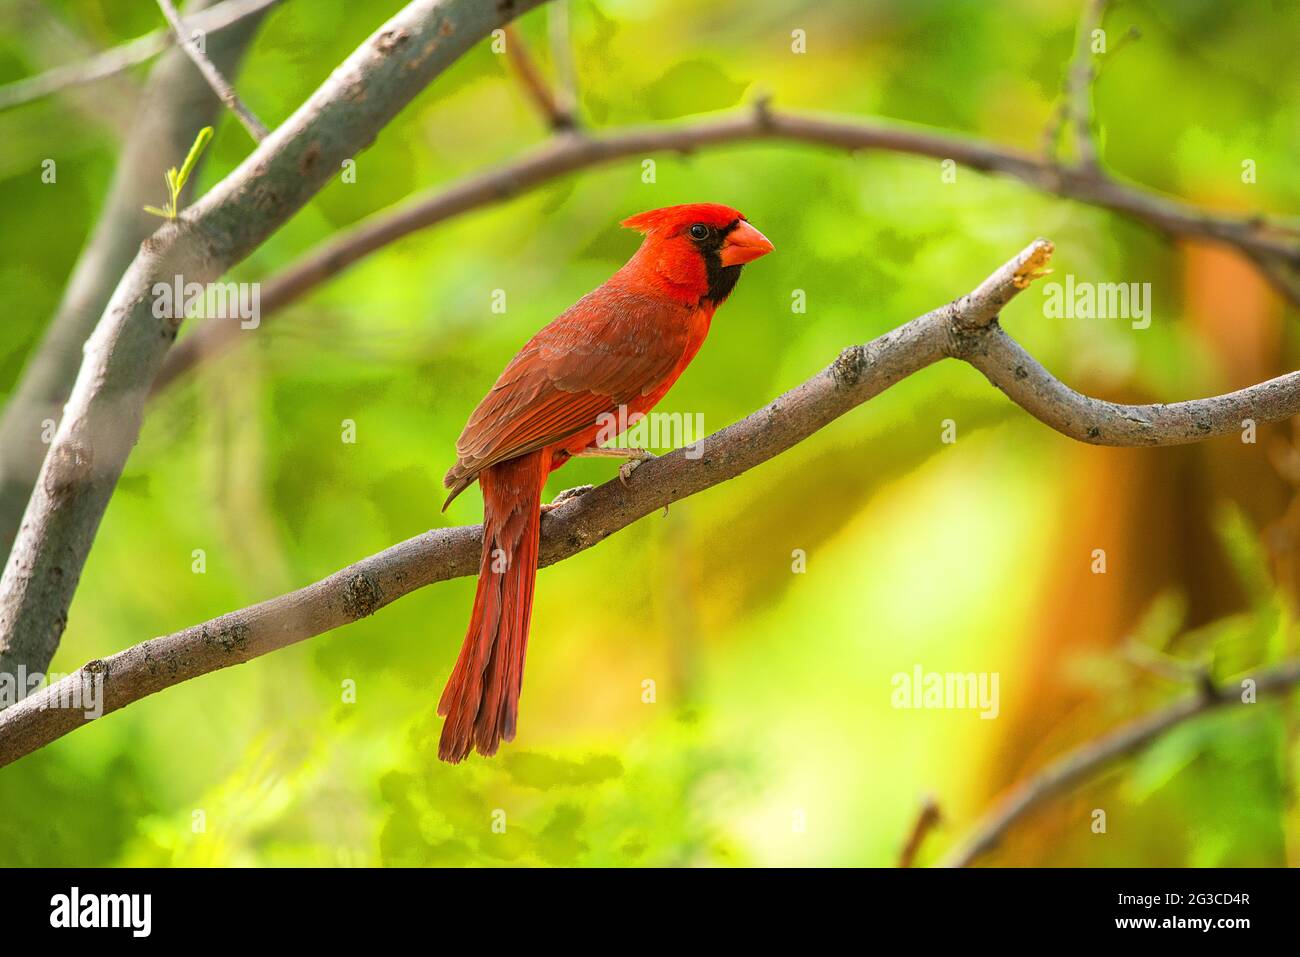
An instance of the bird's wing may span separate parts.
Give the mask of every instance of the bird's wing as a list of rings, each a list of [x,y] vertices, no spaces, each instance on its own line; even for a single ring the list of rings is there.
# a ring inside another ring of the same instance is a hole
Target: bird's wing
[[[672,324],[663,322],[664,304],[647,297],[616,293],[606,288],[590,294],[538,333],[511,362],[473,413],[457,443],[458,460],[444,480],[454,494],[471,484],[482,469],[558,442],[594,425],[602,414],[617,413],[619,406],[654,389],[668,377],[683,354]]]

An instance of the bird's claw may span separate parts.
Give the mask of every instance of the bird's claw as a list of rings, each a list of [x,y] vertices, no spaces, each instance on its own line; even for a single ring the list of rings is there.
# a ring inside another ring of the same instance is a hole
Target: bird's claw
[[[643,462],[655,458],[654,454],[644,450],[640,450],[635,458],[630,458],[619,467],[618,471],[621,484],[626,485],[633,471],[640,466]]]
[[[583,485],[563,490],[549,503],[544,503],[540,506],[540,510],[543,514],[572,500],[593,490],[594,486],[590,484]]]

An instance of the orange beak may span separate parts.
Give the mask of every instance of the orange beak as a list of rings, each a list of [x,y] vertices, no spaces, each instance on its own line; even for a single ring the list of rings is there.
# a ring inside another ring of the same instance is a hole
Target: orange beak
[[[750,262],[773,251],[774,246],[763,234],[747,222],[742,220],[726,236],[720,251],[721,263],[725,266],[739,265]]]

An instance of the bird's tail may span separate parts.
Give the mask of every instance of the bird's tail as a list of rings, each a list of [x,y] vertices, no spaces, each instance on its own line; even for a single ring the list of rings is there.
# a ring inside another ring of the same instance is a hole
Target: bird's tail
[[[484,499],[483,553],[478,584],[469,627],[457,661],[440,700],[437,713],[447,717],[441,735],[439,758],[457,764],[475,747],[484,756],[496,753],[500,740],[514,740],[538,559],[541,491],[547,476],[546,453],[541,450],[491,466],[478,475]]]

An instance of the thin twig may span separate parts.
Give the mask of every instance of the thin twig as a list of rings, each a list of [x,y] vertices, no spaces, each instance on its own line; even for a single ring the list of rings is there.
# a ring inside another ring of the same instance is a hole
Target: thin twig
[[[102,48],[81,29],[48,3],[40,0],[12,0],[7,8],[0,3],[0,27],[12,35],[22,37],[23,55],[36,67],[58,69],[69,62],[78,63],[99,54]],[[105,88],[97,91],[75,88],[63,90],[63,100],[83,119],[111,133],[115,140],[125,142],[130,134],[139,105],[142,91],[135,77],[118,74],[105,84]]]
[[[158,55],[174,43],[176,39],[169,27],[145,35],[78,62],[59,66],[36,75],[0,86],[0,110],[8,109],[74,87],[98,82],[117,75]],[[186,15],[185,26],[191,31],[201,31],[209,36],[249,16],[260,13],[281,0],[227,0],[207,10]]]
[[[866,344],[845,349],[827,368],[744,419],[702,440],[703,456],[688,456],[681,450],[644,462],[625,484],[615,479],[548,510],[542,522],[539,562],[546,566],[585,550],[642,517],[726,481],[777,456],[906,377],[946,357],[969,361],[1026,411],[1070,437],[1094,444],[1128,446],[1185,444],[1237,431],[1244,416],[1269,423],[1300,413],[1300,371],[1224,396],[1165,405],[1125,406],[1083,396],[1056,380],[1002,330],[997,320],[1006,304],[1046,270],[1052,244],[1040,239],[1003,265],[971,292]],[[88,676],[102,676],[104,712],[116,710],[159,690],[212,671],[237,664],[357,620],[426,585],[478,572],[481,550],[481,525],[434,529],[360,561],[302,589],[141,644],[98,662],[0,713],[0,766],[85,724],[82,711],[48,706]]]
[[[563,108],[542,74],[527,45],[513,25],[504,27],[506,56],[513,72],[531,103],[543,117],[552,131],[559,132],[574,129],[575,123],[572,113]]]
[[[927,796],[923,801],[899,855],[898,868],[912,868],[927,837],[943,820],[937,800],[932,796]]]
[[[1154,649],[1140,641],[1130,640],[1124,646],[1122,650],[1124,658],[1137,667],[1162,680],[1182,685],[1202,686],[1210,674],[1206,664],[1181,659]]]
[[[1050,159],[1057,155],[1063,128],[1072,119],[1075,132],[1077,169],[1083,172],[1101,172],[1093,126],[1093,90],[1104,69],[1125,46],[1141,37],[1141,31],[1135,26],[1130,26],[1113,44],[1109,43],[1104,54],[1092,54],[1092,33],[1099,28],[1104,12],[1105,0],[1084,0],[1076,37],[1076,48],[1066,72],[1062,93],[1044,128],[1044,155]]]
[[[576,125],[578,112],[578,90],[577,71],[574,57],[570,21],[570,0],[556,0],[547,7],[548,43],[557,79],[555,95],[560,111],[569,117]]]
[[[171,0],[156,0],[169,24],[177,42],[194,63],[216,95],[236,116],[255,142],[260,143],[268,134],[268,130],[243,102],[230,83],[201,48],[190,36]]]
[[[1273,284],[1274,288],[1281,292],[1293,302],[1300,303],[1300,261],[1294,258],[1288,259],[1256,252],[1248,252],[1247,255],[1266,278]]]
[[[1067,74],[1067,93],[1068,111],[1073,124],[1075,149],[1078,168],[1083,171],[1096,171],[1099,166],[1098,152],[1093,132],[1092,88],[1096,73],[1092,49],[1093,33],[1100,28],[1107,0],[1083,0],[1083,9],[1078,26],[1075,54]]]
[[[1050,798],[1065,792],[1109,765],[1137,753],[1167,732],[1191,719],[1217,709],[1242,704],[1239,695],[1220,687],[1210,694],[1204,689],[1164,709],[1134,720],[1097,739],[1068,752],[1014,787],[978,822],[972,832],[945,860],[946,867],[966,867],[994,848],[1014,824]],[[1252,675],[1259,698],[1270,692],[1285,692],[1300,684],[1300,661],[1290,661]]]

